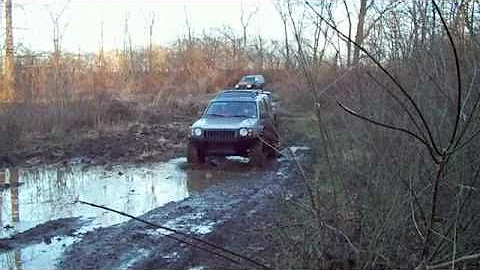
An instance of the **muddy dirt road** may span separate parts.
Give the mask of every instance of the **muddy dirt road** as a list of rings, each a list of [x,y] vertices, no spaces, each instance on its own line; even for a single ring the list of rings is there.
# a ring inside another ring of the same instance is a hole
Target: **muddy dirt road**
[[[110,207],[140,217],[145,220],[201,238],[217,245],[253,258],[268,266],[274,266],[278,246],[270,236],[276,227],[276,216],[281,211],[278,206],[296,191],[299,184],[293,164],[288,157],[272,160],[265,170],[258,170],[251,166],[246,159],[234,158],[215,160],[201,168],[188,168],[185,158],[177,158],[160,163],[101,165],[90,165],[70,163],[66,166],[39,167],[15,170],[7,169],[0,174],[1,200],[0,268],[15,269],[62,268],[89,269],[108,268],[166,268],[185,269],[197,267],[210,268],[259,268],[248,262],[240,260],[236,263],[171,239],[167,235],[176,236],[171,233],[113,213],[74,202],[78,199]],[[294,147],[297,156],[304,159],[308,157],[308,149]]]

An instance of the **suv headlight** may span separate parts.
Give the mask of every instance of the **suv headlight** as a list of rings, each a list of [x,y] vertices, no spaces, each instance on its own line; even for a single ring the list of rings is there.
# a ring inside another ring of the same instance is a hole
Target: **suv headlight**
[[[192,131],[192,135],[195,136],[201,136],[202,134],[202,130],[199,128],[193,128]]]
[[[239,131],[239,135],[243,137],[247,136],[249,132],[248,133],[248,129],[244,128],[241,128]]]

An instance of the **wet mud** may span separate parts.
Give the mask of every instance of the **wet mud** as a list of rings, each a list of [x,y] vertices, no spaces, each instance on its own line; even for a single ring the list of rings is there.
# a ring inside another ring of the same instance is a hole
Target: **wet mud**
[[[256,260],[261,264],[271,267],[275,264],[275,259],[279,246],[271,236],[273,231],[278,229],[277,218],[281,210],[280,204],[284,203],[298,188],[294,164],[286,157],[272,161],[263,171],[245,164],[240,160],[228,160],[218,161],[218,164],[186,171],[190,185],[198,185],[197,181],[205,181],[205,178],[217,179],[224,177],[221,181],[192,193],[189,197],[179,202],[172,202],[148,212],[139,217],[147,221],[171,228],[239,253]],[[58,266],[62,268],[80,267],[87,269],[105,268],[160,269],[258,269],[259,266],[240,259],[234,262],[225,259],[204,250],[168,238],[172,233],[148,225],[135,220],[131,220],[113,227],[103,228],[86,233],[82,239],[68,248]],[[297,154],[305,153],[305,148],[297,149]],[[223,170],[215,169],[219,167]]]
[[[263,264],[273,266],[277,246],[268,235],[277,227],[275,215],[279,212],[278,205],[295,190],[294,186],[298,184],[293,163],[286,151],[282,157],[271,161],[265,169],[259,169],[249,164],[248,159],[236,157],[210,159],[207,164],[191,168],[182,157],[163,162],[107,164],[103,165],[87,164],[81,161],[71,161],[65,165],[1,170],[0,175],[1,228],[0,233],[0,267],[12,269],[65,268],[79,269],[120,268],[144,269],[149,268],[255,268],[259,267],[243,261],[233,263],[200,249],[168,238],[171,233],[107,211],[75,203],[79,199],[109,207],[208,241],[214,244],[256,259]],[[292,147],[293,152],[300,157],[308,157],[308,148]]]

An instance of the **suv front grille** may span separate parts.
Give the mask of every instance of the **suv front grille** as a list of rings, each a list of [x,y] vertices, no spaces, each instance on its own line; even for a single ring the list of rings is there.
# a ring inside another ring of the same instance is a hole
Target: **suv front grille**
[[[233,130],[205,130],[205,137],[206,139],[219,140],[228,140],[235,139],[235,133],[237,133]]]

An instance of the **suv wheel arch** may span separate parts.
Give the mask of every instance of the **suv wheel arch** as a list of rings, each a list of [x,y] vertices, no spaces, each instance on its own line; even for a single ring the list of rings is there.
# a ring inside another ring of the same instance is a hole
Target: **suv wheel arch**
[[[188,143],[187,152],[187,162],[191,164],[201,164],[205,162],[205,155],[204,151],[194,144],[190,142]]]
[[[250,161],[250,162],[256,166],[260,167],[264,167],[265,166],[267,157],[266,156],[264,150],[264,146],[263,142],[259,141],[250,149],[249,157]]]

